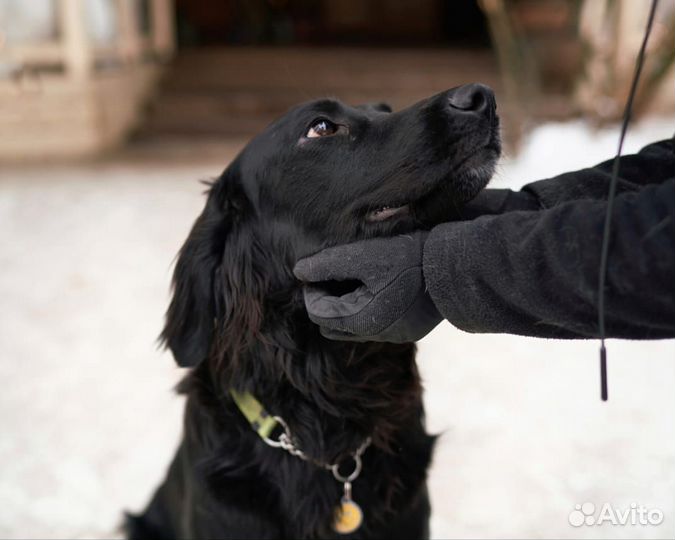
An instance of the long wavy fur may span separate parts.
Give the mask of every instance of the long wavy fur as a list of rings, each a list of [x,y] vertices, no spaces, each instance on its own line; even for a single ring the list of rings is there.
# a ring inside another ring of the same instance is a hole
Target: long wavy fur
[[[424,432],[420,382],[416,366],[414,345],[341,343],[324,339],[306,317],[299,284],[291,274],[293,256],[288,245],[270,240],[275,236],[246,195],[235,162],[210,189],[204,210],[197,220],[179,254],[174,275],[174,291],[161,338],[182,367],[193,367],[178,388],[187,398],[184,439],[167,478],[144,516],[128,518],[129,536],[173,537],[177,536],[326,538],[336,536],[330,527],[343,488],[328,471],[262,444],[229,397],[229,388],[253,392],[271,413],[282,416],[289,424],[295,438],[305,453],[327,463],[343,460],[349,470],[348,456],[369,435],[374,445],[365,453],[363,474],[354,482],[354,497],[364,509],[366,520],[358,535],[364,537],[424,535],[429,511],[424,483],[434,440]]]

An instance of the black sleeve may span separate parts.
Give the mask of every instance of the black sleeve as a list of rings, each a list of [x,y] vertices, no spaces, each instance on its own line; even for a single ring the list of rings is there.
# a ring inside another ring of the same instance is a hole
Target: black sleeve
[[[584,199],[603,200],[607,198],[613,163],[612,159],[592,167],[559,175],[553,178],[542,180],[525,185],[519,192],[506,189],[486,189],[479,193],[476,198],[457,211],[457,215],[452,217],[452,221],[472,219],[482,215],[502,214],[509,211],[546,209],[568,201]],[[659,184],[673,176],[675,169],[675,143],[672,138],[648,145],[635,155],[629,155],[621,157],[617,193],[636,191],[649,184]]]
[[[425,245],[424,272],[427,288],[439,311],[455,326],[470,332],[508,333],[553,338],[598,337],[597,310],[598,275],[606,202],[588,195],[585,199],[561,203],[544,210],[518,211],[440,225],[432,230]],[[637,184],[641,178],[642,188],[624,189],[616,199],[613,213],[606,296],[606,325],[608,337],[645,339],[675,337],[675,181],[673,168],[669,173],[671,179],[654,183],[636,173],[631,182]],[[550,196],[537,187],[532,192],[550,202]]]

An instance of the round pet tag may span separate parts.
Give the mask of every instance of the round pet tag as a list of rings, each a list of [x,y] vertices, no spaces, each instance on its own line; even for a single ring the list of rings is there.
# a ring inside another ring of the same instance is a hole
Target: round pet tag
[[[358,504],[351,500],[343,500],[340,506],[337,510],[335,520],[333,527],[335,531],[341,534],[348,534],[354,532],[361,526],[363,519],[363,513]]]

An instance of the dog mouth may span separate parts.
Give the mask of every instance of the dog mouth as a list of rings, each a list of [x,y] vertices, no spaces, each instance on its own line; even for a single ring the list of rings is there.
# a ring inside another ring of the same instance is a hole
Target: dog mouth
[[[378,208],[367,213],[366,217],[366,221],[373,223],[382,222],[395,217],[405,216],[410,214],[410,206],[409,202],[404,204],[396,205],[385,205]]]
[[[417,189],[404,199],[397,198],[390,202],[382,204],[381,200],[373,203],[365,211],[365,222],[374,225],[394,221],[405,221],[410,219],[426,221],[437,221],[449,206],[456,207],[472,199],[479,191],[485,187],[493,175],[500,152],[500,142],[494,134],[490,142],[468,156],[449,174],[422,190]]]

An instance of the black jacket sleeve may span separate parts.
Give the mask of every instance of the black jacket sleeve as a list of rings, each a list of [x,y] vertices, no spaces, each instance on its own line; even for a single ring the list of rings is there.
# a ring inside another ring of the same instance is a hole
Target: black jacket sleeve
[[[584,199],[603,200],[607,198],[613,163],[612,159],[592,167],[560,175],[555,177],[531,183],[523,187],[521,191],[514,191],[507,189],[486,189],[464,207],[457,210],[457,215],[453,216],[453,220],[465,220],[488,214],[498,214],[519,210],[535,210],[546,209],[565,202]],[[632,191],[636,191],[649,184],[658,184],[675,175],[675,155],[674,140],[668,139],[648,145],[637,154],[622,156],[616,194]]]
[[[473,211],[484,214],[474,220],[443,224],[433,229],[425,245],[424,271],[427,288],[439,311],[455,326],[470,332],[512,333],[522,335],[557,338],[598,337],[597,300],[599,264],[611,162],[606,162],[595,167],[530,184],[520,192],[503,191]],[[606,296],[606,325],[608,337],[645,339],[675,337],[675,158],[671,140],[645,147],[638,155],[622,157],[618,194],[613,211]]]

